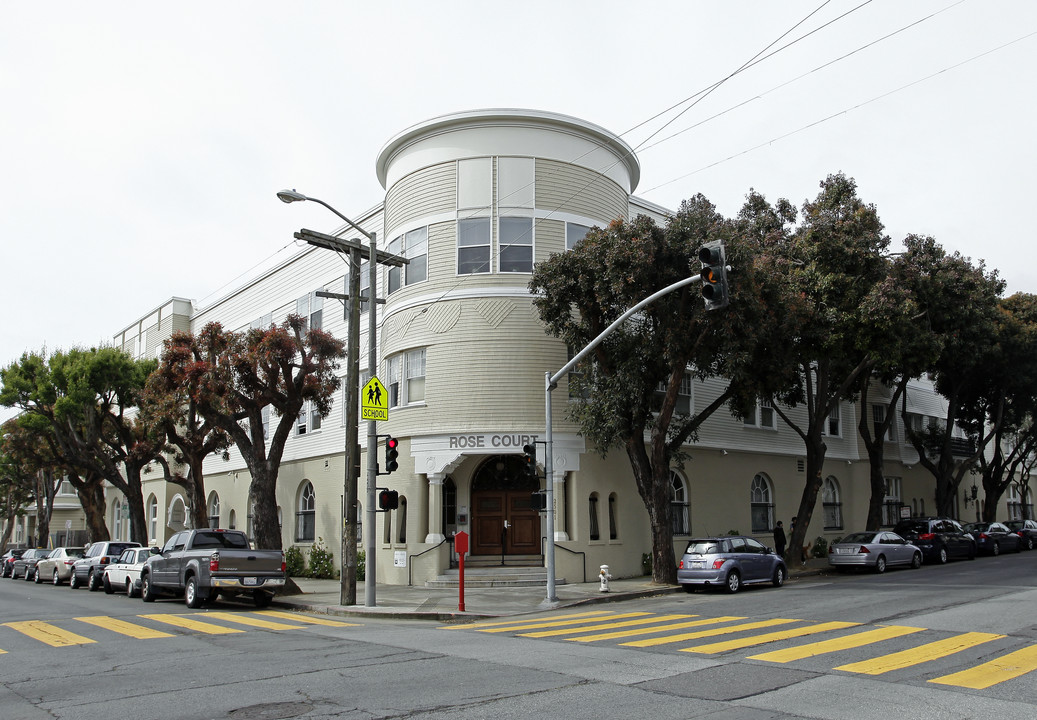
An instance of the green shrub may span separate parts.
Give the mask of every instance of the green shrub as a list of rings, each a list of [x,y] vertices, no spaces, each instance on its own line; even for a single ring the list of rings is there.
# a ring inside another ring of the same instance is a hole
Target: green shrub
[[[359,550],[358,548],[357,554],[356,580],[365,580],[366,574],[366,555],[364,550]]]
[[[309,573],[312,578],[333,578],[335,575],[334,559],[333,554],[324,543],[323,538],[318,538],[311,548],[309,560]]]
[[[823,558],[827,557],[828,551],[828,542],[824,537],[818,536],[815,541],[811,553],[814,558]]]
[[[295,546],[291,546],[285,552],[286,571],[289,577],[305,577],[305,566],[303,557],[299,548]]]
[[[727,532],[727,535],[732,536],[737,536],[741,535],[740,531],[736,530],[737,529],[732,529]]]
[[[653,558],[651,553],[643,553],[642,558],[642,570],[644,575],[649,576],[653,575]]]

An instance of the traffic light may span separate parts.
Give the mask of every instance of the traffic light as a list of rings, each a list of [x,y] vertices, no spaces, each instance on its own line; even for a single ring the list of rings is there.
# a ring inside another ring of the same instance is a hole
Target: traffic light
[[[713,241],[703,246],[699,251],[699,259],[702,265],[700,273],[702,281],[701,293],[707,310],[713,310],[727,306],[729,301],[726,271],[726,261],[724,245],[721,241]]]
[[[391,473],[399,468],[398,458],[399,453],[398,448],[399,440],[391,436],[387,436],[385,444],[385,474]]]
[[[378,496],[378,506],[381,511],[397,510],[399,503],[398,492],[393,490],[385,489],[380,489]]]
[[[536,448],[535,444],[527,444],[523,446],[524,475],[533,478],[538,477],[536,467],[537,463],[536,454]]]

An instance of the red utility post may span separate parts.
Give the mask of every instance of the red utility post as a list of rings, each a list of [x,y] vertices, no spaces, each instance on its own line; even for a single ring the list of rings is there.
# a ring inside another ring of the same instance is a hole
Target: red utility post
[[[461,613],[465,611],[464,592],[464,569],[465,557],[469,548],[469,536],[465,531],[459,531],[454,536],[454,547],[459,557],[459,602],[458,609]]]

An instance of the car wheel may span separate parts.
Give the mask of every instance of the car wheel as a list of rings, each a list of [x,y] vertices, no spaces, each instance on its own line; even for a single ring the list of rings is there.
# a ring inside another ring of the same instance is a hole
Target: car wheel
[[[1000,548],[999,543],[995,542],[993,546],[992,551],[993,556],[999,556],[1000,552]]]
[[[30,582],[32,579],[29,568],[26,568],[24,577],[23,578],[26,582]]]
[[[42,584],[42,579],[39,571],[38,570],[34,572],[33,577],[35,583],[38,584]]]
[[[101,581],[95,569],[92,568],[88,573],[87,584],[88,591],[95,592],[101,588]]]
[[[105,574],[102,579],[102,583],[105,594],[110,595],[114,593],[114,589],[107,574]]]
[[[70,589],[75,590],[80,587],[80,582],[77,575],[74,570],[70,575],[69,582]]]
[[[772,579],[772,583],[774,587],[780,587],[784,585],[787,576],[786,569],[779,564],[775,569]]]
[[[740,574],[736,571],[732,570],[728,574],[725,581],[726,588],[729,593],[736,593],[741,587],[741,581]]]
[[[887,563],[884,555],[879,555],[876,560],[875,571],[880,574],[885,572]]]
[[[198,592],[197,579],[194,575],[187,579],[184,592],[185,602],[188,608],[196,609],[202,607],[203,601]]]
[[[128,578],[126,582],[125,590],[128,598],[132,598],[136,597],[136,590],[132,579]]]
[[[946,547],[940,547],[938,555],[938,562],[941,564],[946,564],[948,560],[948,555]]]
[[[254,603],[257,608],[264,608],[270,606],[274,596],[266,592],[256,590],[253,595],[253,599]]]
[[[911,569],[917,569],[921,567],[922,563],[922,556],[920,552],[915,552],[912,557],[911,564]]]
[[[53,585],[57,586],[61,584],[60,578],[57,570],[55,569],[53,573],[52,580]]]
[[[151,583],[149,574],[143,574],[141,580],[141,597],[144,602],[154,602],[156,596]]]
[[[1027,537],[1026,540],[1025,545],[1026,543],[1026,548],[1028,551],[1032,551],[1034,546],[1033,538],[1031,537]]]

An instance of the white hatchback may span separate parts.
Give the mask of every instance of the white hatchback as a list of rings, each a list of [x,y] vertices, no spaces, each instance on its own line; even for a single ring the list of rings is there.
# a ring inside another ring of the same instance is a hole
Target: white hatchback
[[[140,589],[141,570],[149,557],[159,549],[155,548],[134,547],[125,549],[116,561],[105,567],[102,583],[105,593],[111,594],[118,590],[125,591],[128,597],[138,597]]]

